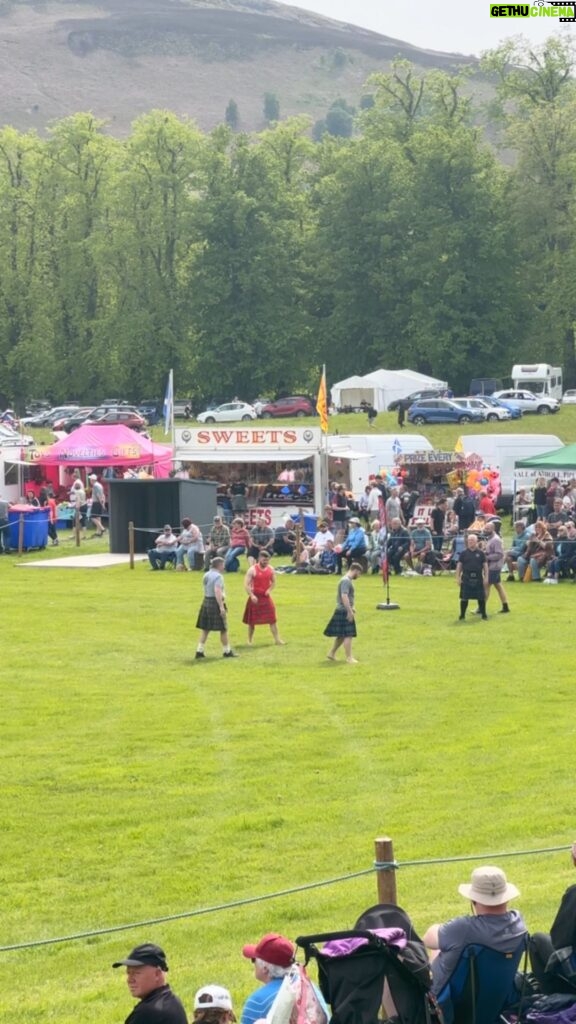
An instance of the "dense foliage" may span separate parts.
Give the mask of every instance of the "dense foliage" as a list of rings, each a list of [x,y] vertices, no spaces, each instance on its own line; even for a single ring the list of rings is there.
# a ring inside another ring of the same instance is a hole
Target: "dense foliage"
[[[132,398],[162,394],[168,368],[174,366],[177,393],[224,399],[315,386],[319,364],[326,363],[331,381],[380,366],[413,368],[446,378],[459,390],[474,376],[507,374],[514,361],[536,358],[565,365],[567,383],[576,384],[574,333],[576,318],[576,92],[572,76],[575,52],[559,36],[530,54],[508,45],[488,56],[485,69],[497,79],[500,142],[515,159],[504,162],[485,139],[459,79],[435,71],[421,76],[405,63],[369,82],[371,100],[356,117],[351,138],[325,133],[314,142],[305,118],[273,123],[254,138],[232,130],[230,122],[207,135],[170,112],[154,111],[136,121],[128,140],[112,139],[91,115],[80,113],[55,124],[47,140],[6,127],[0,133],[0,400],[21,403],[32,395],[89,401],[115,392]]]

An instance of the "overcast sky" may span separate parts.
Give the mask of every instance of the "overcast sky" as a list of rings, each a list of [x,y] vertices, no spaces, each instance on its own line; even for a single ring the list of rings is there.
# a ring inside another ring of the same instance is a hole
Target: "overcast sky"
[[[539,17],[526,19],[489,18],[490,0],[300,0],[282,0],[282,2],[363,27],[429,49],[478,55],[481,51],[495,47],[500,41],[512,35],[525,35],[533,46],[555,33],[576,33],[576,25],[559,24],[557,19]]]

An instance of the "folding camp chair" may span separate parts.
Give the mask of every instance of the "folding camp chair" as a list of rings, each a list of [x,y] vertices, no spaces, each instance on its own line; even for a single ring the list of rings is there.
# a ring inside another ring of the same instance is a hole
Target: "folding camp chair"
[[[437,997],[444,1017],[445,1024],[496,1024],[507,1019],[504,1011],[517,1006],[522,997],[514,984],[522,956],[527,957],[527,936],[523,936],[516,948],[508,952],[500,952],[478,944],[470,945],[464,949],[452,974]]]

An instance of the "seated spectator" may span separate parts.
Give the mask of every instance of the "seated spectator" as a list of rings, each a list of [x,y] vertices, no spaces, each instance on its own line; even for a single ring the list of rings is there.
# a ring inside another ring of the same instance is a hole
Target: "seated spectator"
[[[554,542],[554,556],[548,564],[548,575],[544,582],[551,583],[556,583],[562,578],[569,578],[576,570],[576,527],[570,519],[565,526],[559,526],[557,536]]]
[[[517,564],[519,580],[523,581],[529,565],[531,572],[531,580],[537,582],[541,581],[540,572],[554,556],[554,546],[552,538],[543,521],[538,520],[534,527],[534,532],[527,544],[524,553],[518,557]]]
[[[410,535],[409,564],[419,572],[423,573],[428,569],[427,576],[437,570],[442,571],[443,565],[434,549],[431,532],[426,526],[426,520],[422,518],[417,518]]]
[[[251,538],[249,533],[245,526],[244,520],[240,517],[232,519],[230,535],[230,546],[225,557],[225,572],[238,572],[240,565],[238,557],[248,551],[251,543]]]
[[[485,513],[479,510],[476,514],[475,518],[468,528],[468,532],[475,532],[481,539],[484,535],[484,531],[487,517]]]
[[[514,535],[511,547],[505,555],[505,563],[508,569],[508,573],[507,582],[515,582],[514,569],[516,568],[518,557],[524,554],[528,542],[534,531],[532,526],[527,526],[526,519],[518,519],[514,524]]]
[[[193,1020],[194,1024],[233,1024],[237,1019],[233,1010],[232,999],[228,990],[218,985],[209,985],[197,990],[194,999],[194,1013]]]
[[[320,520],[318,523],[318,529],[311,543],[307,545],[310,555],[313,559],[318,557],[330,540],[334,545],[334,536],[326,521]]]
[[[460,533],[453,537],[451,544],[450,552],[442,558],[443,568],[453,571],[456,570],[461,554],[466,548],[466,533]]]
[[[226,557],[230,544],[231,535],[228,526],[224,523],[223,518],[220,514],[214,516],[212,528],[206,546],[204,558],[204,568],[207,572],[210,567],[211,559],[215,557]]]
[[[188,517],[182,519],[182,528],[180,531],[178,539],[178,546],[176,550],[176,567],[177,571],[186,571],[185,558],[188,557],[188,567],[191,572],[195,567],[195,554],[204,554],[204,542],[200,530]]]
[[[351,517],[349,521],[349,531],[340,547],[340,551],[336,550],[337,558],[337,574],[342,575],[342,562],[345,559],[349,568],[353,561],[357,561],[366,554],[367,548],[367,540],[365,532],[361,526],[359,518],[355,517]]]
[[[381,526],[380,520],[374,519],[367,537],[367,556],[369,568],[373,574],[379,573],[386,544],[387,531],[385,526]]]
[[[261,938],[257,944],[245,945],[242,952],[244,957],[252,961],[254,965],[254,974],[261,987],[252,993],[245,1002],[241,1016],[241,1024],[253,1024],[265,1017],[272,1006],[281,986],[283,978],[288,972],[295,959],[296,948],[290,940],[277,933],[269,933]]]
[[[559,525],[565,525],[569,517],[569,513],[564,507],[562,498],[554,498],[553,503],[553,511],[548,514],[546,521],[547,528],[553,539],[555,540]]]
[[[529,945],[530,958],[532,970],[543,992],[547,994],[560,993],[576,993],[576,885],[572,885],[564,893],[549,934],[535,932],[531,935]],[[576,843],[571,850],[572,865],[576,866]]]
[[[337,572],[338,564],[337,556],[334,550],[334,540],[328,540],[326,544],[317,556],[312,560],[311,571],[322,574],[332,574]]]
[[[480,944],[496,951],[507,952],[516,948],[528,931],[519,911],[508,909],[508,902],[520,895],[518,889],[508,881],[504,872],[497,867],[483,866],[472,871],[471,884],[460,884],[457,891],[471,902],[471,914],[454,918],[446,923],[431,925],[423,936],[424,943],[431,952],[433,983],[433,992],[438,995],[448,981],[456,966],[464,949],[471,944]]]
[[[274,553],[278,555],[291,557],[294,553],[297,539],[294,522],[291,517],[287,516],[284,520],[283,525],[276,528],[275,532],[273,549]]]
[[[390,524],[390,529],[387,539],[387,550],[388,564],[393,570],[396,575],[402,574],[402,561],[409,556],[410,544],[410,536],[409,532],[403,525],[400,518],[393,518]]]
[[[150,564],[153,570],[164,570],[167,563],[176,564],[176,551],[178,547],[178,539],[172,531],[171,525],[165,525],[161,534],[157,537],[154,548],[148,550],[148,556]]]
[[[248,549],[248,560],[249,566],[253,565],[258,559],[260,551],[264,550],[268,551],[269,555],[273,555],[274,536],[274,532],[266,523],[264,518],[261,515],[257,520],[255,525],[250,532],[250,545]]]

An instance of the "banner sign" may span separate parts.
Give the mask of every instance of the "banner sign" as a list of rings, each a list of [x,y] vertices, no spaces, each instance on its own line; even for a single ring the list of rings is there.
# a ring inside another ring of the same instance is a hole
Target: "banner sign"
[[[296,459],[310,457],[319,453],[321,446],[321,431],[317,428],[310,428],[262,426],[253,427],[244,425],[237,427],[224,424],[220,426],[193,428],[178,428],[175,432],[176,458],[185,461],[210,461],[211,456],[229,455],[230,461],[249,461],[253,458],[258,461],[262,461],[268,456],[271,461],[280,461],[284,458]]]

